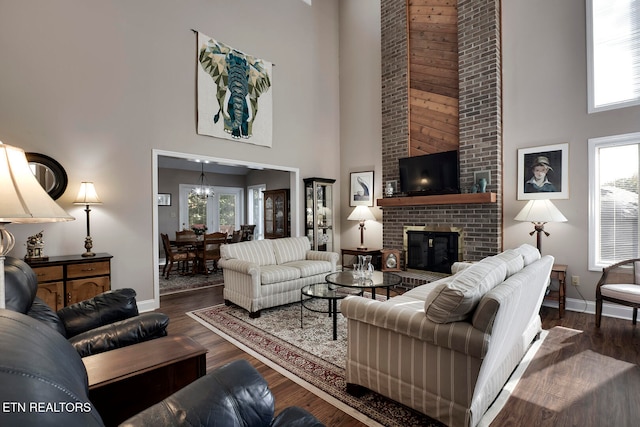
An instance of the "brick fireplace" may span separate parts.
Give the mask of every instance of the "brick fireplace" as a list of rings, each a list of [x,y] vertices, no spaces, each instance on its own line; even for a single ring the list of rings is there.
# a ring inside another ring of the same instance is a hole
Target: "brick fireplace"
[[[443,228],[424,226],[405,226],[403,229],[404,240],[403,247],[403,254],[407,270],[421,270],[451,274],[451,265],[455,262],[461,260],[463,256],[464,234],[462,229],[450,227]]]
[[[500,0],[458,0],[459,131],[460,183],[462,189],[469,189],[474,183],[474,172],[490,171],[491,181],[486,190],[496,194],[496,203],[418,205],[395,207],[383,206],[383,247],[403,251],[404,227],[463,228],[463,260],[476,260],[500,252],[502,248],[502,160],[501,98]],[[407,78],[408,56],[407,23],[407,1],[381,0],[382,56],[382,184],[389,180],[399,182],[398,159],[409,155],[409,94]]]

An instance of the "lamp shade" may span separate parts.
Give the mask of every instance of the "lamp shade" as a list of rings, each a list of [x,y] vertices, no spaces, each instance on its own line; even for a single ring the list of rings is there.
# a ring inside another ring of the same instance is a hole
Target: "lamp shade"
[[[67,221],[75,219],[60,207],[46,192],[35,178],[26,158],[24,150],[0,142],[0,222],[9,223],[37,223]]]
[[[82,182],[77,196],[73,203],[79,205],[98,205],[102,203],[98,196],[93,182]]]
[[[524,221],[536,223],[559,222],[566,222],[567,218],[560,212],[550,200],[545,200],[539,199],[537,200],[530,200],[516,216],[514,219],[518,221]]]
[[[347,220],[361,221],[370,220],[374,220],[376,219],[369,208],[366,206],[361,205],[356,207],[348,217]]]

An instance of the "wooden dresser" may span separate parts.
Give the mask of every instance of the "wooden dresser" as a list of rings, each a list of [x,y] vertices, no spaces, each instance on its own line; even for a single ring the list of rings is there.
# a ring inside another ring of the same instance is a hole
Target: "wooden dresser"
[[[45,261],[27,261],[36,274],[38,281],[37,296],[44,300],[50,307],[56,311],[65,306],[88,299],[103,292],[110,290],[110,262],[112,255],[105,253],[99,253],[92,257],[84,257],[80,255],[54,256]]]

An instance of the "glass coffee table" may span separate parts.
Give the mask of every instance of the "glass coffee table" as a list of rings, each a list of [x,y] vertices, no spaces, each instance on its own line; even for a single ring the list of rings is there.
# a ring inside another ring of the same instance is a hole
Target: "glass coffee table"
[[[332,285],[357,289],[364,291],[364,289],[371,289],[372,299],[377,298],[375,293],[377,288],[386,288],[387,298],[388,300],[390,296],[390,288],[398,285],[402,282],[402,278],[398,275],[390,272],[374,271],[370,279],[356,278],[353,271],[341,271],[328,274],[325,279],[328,283]]]
[[[363,290],[354,288],[338,286],[327,283],[314,284],[308,285],[301,288],[301,328],[303,328],[303,310],[306,309],[314,312],[327,314],[333,318],[333,340],[337,340],[337,301],[351,295],[361,295]],[[328,300],[328,308],[326,311],[313,308],[305,304],[314,299],[323,299]]]

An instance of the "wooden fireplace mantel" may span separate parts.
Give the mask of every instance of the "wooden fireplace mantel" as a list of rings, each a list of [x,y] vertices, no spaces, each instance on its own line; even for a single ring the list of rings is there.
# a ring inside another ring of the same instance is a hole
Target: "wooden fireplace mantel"
[[[497,203],[497,193],[487,192],[485,193],[446,194],[444,195],[422,196],[394,197],[377,199],[377,206],[382,207],[398,207],[409,206],[432,205],[459,204],[472,204]]]

